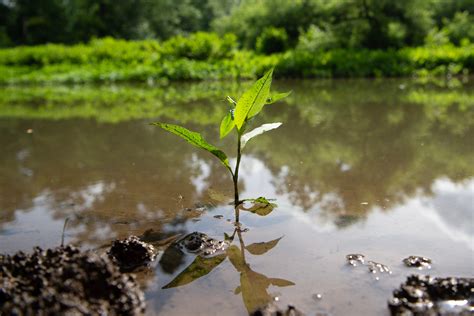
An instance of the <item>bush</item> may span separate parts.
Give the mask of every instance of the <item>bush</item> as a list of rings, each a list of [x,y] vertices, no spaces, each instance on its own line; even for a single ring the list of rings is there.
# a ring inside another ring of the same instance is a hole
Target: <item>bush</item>
[[[324,30],[314,25],[311,25],[306,32],[301,33],[298,39],[297,49],[310,52],[316,52],[331,49],[338,47],[338,43],[337,39],[333,33],[329,30]]]
[[[231,34],[226,34],[221,39],[217,34],[213,33],[198,32],[190,35],[189,37],[177,36],[171,38],[163,43],[163,50],[165,54],[179,58],[182,57],[199,60],[214,59],[229,57],[237,47],[237,39],[235,35]]]
[[[153,40],[139,41],[129,41],[107,38],[94,40],[89,43],[70,46],[52,44],[36,46],[0,49],[0,84],[21,83],[70,82],[74,83],[95,82],[138,81],[153,82],[163,80],[213,80],[229,78],[237,78],[252,79],[263,74],[268,68],[275,67],[275,76],[300,78],[329,77],[360,77],[403,76],[433,74],[440,75],[465,73],[474,71],[474,45],[469,43],[459,47],[452,45],[431,46],[396,50],[363,50],[336,48],[323,50],[317,40],[314,45],[299,45],[296,49],[264,56],[251,51],[237,50],[235,36],[231,35],[220,37],[212,33],[197,33],[187,37],[175,37],[162,43]],[[313,38],[318,40],[321,30],[313,29]]]
[[[271,54],[280,52],[284,52],[288,47],[288,35],[284,29],[280,28],[269,27],[264,30],[261,35],[257,38],[256,43],[256,51],[262,54]]]

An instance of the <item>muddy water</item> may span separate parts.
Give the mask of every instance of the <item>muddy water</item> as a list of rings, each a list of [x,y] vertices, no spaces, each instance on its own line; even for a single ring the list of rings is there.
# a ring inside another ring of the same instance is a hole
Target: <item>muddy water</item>
[[[156,120],[181,123],[194,130],[201,130],[209,141],[221,145],[229,153],[234,152],[232,139],[219,142],[217,126],[227,107],[223,99],[229,90],[236,97],[247,85],[209,83],[148,87],[141,86],[63,87],[5,87],[0,90],[0,252],[28,251],[34,246],[50,247],[65,242],[99,250],[115,238],[145,234],[150,242],[198,231],[220,240],[233,235],[233,242],[222,255],[203,259],[192,254],[172,253],[158,243],[159,255],[150,268],[137,274],[146,293],[148,314],[173,315],[242,315],[261,304],[274,300],[281,308],[290,303],[310,315],[381,315],[388,314],[387,302],[392,292],[409,274],[418,273],[436,276],[474,276],[474,97],[472,80],[423,83],[408,80],[365,80],[277,82],[275,88],[282,91],[292,89],[294,94],[285,102],[267,107],[260,122],[283,122],[282,127],[248,143],[241,167],[241,196],[275,198],[278,207],[266,217],[242,211],[241,218],[244,232],[234,235],[233,210],[227,203],[232,197],[231,181],[224,168],[209,155],[146,123]],[[411,255],[432,258],[431,269],[407,268],[402,260]],[[352,266],[346,260],[347,254],[364,254],[365,263]],[[389,268],[370,273],[368,261],[379,263]]]

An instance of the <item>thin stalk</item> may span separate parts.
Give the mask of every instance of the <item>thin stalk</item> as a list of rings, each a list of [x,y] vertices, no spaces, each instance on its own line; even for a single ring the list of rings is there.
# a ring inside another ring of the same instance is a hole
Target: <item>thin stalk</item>
[[[240,132],[238,138],[237,156],[237,160],[234,173],[233,172],[234,193],[234,199],[235,215],[236,223],[240,222],[239,221],[239,211],[238,207],[240,203],[239,197],[238,182],[239,173],[239,169],[241,158],[241,137]]]
[[[239,239],[241,254],[242,257],[244,262],[245,262],[245,245],[242,236],[240,228],[237,228],[237,234]]]

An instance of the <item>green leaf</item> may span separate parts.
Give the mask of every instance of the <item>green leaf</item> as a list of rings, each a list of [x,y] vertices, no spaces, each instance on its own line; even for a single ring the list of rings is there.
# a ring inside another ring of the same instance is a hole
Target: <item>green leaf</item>
[[[272,104],[288,96],[293,92],[291,91],[287,91],[289,92],[280,93],[272,95],[271,97],[267,99],[266,104]]]
[[[244,93],[238,101],[235,109],[234,118],[236,126],[240,130],[244,123],[247,119],[252,117],[259,113],[265,104],[267,100],[270,93],[270,85],[271,87],[273,69],[270,69],[264,76],[255,82],[251,88]]]
[[[184,270],[178,275],[168,284],[161,288],[164,289],[172,288],[185,285],[190,283],[208,274],[216,267],[225,260],[227,256],[228,255],[224,254],[216,256],[209,258],[205,258],[198,255],[193,262]]]
[[[283,237],[279,237],[281,238],[278,238],[268,242],[264,242],[254,243],[245,247],[247,251],[248,251],[253,255],[260,255],[264,254],[276,246],[278,243]]]
[[[221,122],[220,127],[220,138],[222,139],[231,132],[235,125],[235,123],[232,117],[232,114],[230,110],[226,116],[225,116]]]
[[[230,170],[231,170],[228,159],[225,153],[216,147],[206,142],[200,134],[196,132],[193,132],[183,127],[177,125],[155,122],[150,125],[155,125],[160,127],[184,139],[188,142],[197,147],[205,150],[209,152],[215,156]]]
[[[264,124],[241,136],[241,148],[243,149],[248,141],[253,138],[266,132],[277,128],[282,125],[282,123],[281,122],[273,123]]]

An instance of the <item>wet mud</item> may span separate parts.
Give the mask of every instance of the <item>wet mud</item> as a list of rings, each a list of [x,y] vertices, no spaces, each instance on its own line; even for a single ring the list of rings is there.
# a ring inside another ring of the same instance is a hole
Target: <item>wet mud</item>
[[[420,269],[431,269],[432,260],[426,257],[418,256],[410,256],[404,259],[403,258],[403,263],[408,267],[414,267]]]
[[[148,265],[154,259],[155,255],[155,248],[150,244],[141,241],[137,236],[131,236],[126,239],[122,240],[115,240],[112,245],[108,253],[111,258],[120,268],[121,272],[129,272],[139,267]]]
[[[72,246],[66,246],[46,250],[36,247],[30,255],[19,251],[13,255],[0,255],[0,314],[5,315],[141,315],[145,312],[144,296],[133,276],[121,273],[116,265],[106,256],[101,256],[90,251],[84,252]]]
[[[256,310],[249,315],[254,316],[303,316],[304,314],[292,305],[288,305],[286,309],[281,309],[273,303],[270,303],[265,306],[260,308]]]
[[[429,316],[440,315],[474,315],[474,278],[458,278],[454,277],[442,278],[438,278],[427,276],[413,275],[408,277],[405,283],[401,284],[400,288],[394,291],[393,297],[388,303],[392,315],[425,315]]]

